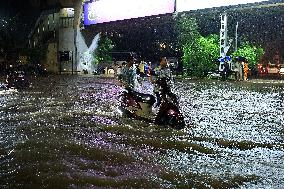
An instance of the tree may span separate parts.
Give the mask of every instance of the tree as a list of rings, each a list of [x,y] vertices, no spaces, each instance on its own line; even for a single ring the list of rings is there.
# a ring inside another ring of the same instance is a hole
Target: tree
[[[177,23],[176,27],[178,32],[178,43],[183,53],[182,58],[183,63],[183,67],[187,70],[187,75],[197,76],[198,77],[202,77],[206,76],[208,72],[214,70],[216,66],[215,61],[218,56],[219,50],[219,41],[217,35],[209,35],[208,37],[204,37],[199,33],[196,19],[184,14],[177,18]]]
[[[102,36],[99,41],[98,44],[98,48],[95,50],[94,55],[95,61],[94,59],[93,63],[96,64],[100,62],[105,62],[112,61],[112,56],[108,53],[111,52],[114,46],[112,40],[110,39],[106,36]]]
[[[19,53],[23,53],[22,52],[27,50],[27,35],[30,30],[32,25],[34,24],[32,19],[29,16],[19,12],[16,14],[11,14],[10,16],[2,17],[0,20],[0,50],[6,64],[10,62],[15,63],[18,57]]]
[[[178,37],[178,44],[180,48],[189,47],[187,46],[192,46],[196,45],[196,42],[197,40],[200,36],[200,34],[198,30],[199,27],[198,27],[196,19],[185,14],[182,14],[182,15],[176,18],[176,30],[178,34],[177,39]]]
[[[11,55],[10,54],[16,50],[16,40],[18,39],[16,35],[20,35],[19,31],[18,30],[18,18],[16,15],[15,17],[7,18],[6,20],[2,19],[1,18],[0,27],[0,48],[5,58],[6,56],[9,60],[11,57]]]
[[[251,44],[247,41],[245,42],[244,42],[238,50],[232,54],[234,58],[239,56],[244,57],[248,60],[249,66],[250,68],[254,68],[256,64],[258,64],[259,61],[261,57],[264,53],[264,52],[263,48],[259,47],[256,46]]]
[[[42,65],[42,62],[45,57],[45,52],[47,51],[47,47],[43,45],[41,45],[36,47],[30,48],[29,48],[23,51],[23,53],[27,55],[28,57],[28,62],[30,65],[34,65],[34,66],[38,65]]]
[[[196,46],[193,48],[190,46],[184,48],[184,53],[183,58],[184,64],[188,69],[189,70],[187,74],[194,76],[200,77],[204,77],[211,71],[215,71],[216,67],[215,61],[218,56],[219,50],[218,36],[216,35],[209,35],[208,37],[204,37],[200,36],[197,40],[196,42]]]

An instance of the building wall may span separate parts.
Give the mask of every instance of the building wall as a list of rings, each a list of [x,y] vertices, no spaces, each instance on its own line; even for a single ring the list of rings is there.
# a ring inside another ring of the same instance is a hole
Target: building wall
[[[66,9],[62,9],[58,12],[50,12],[52,13],[45,12],[40,16],[29,38],[30,46],[32,47],[43,46],[47,46],[46,59],[43,64],[49,72],[53,72],[58,73],[62,71],[71,72],[76,70],[75,58],[74,29],[74,11],[73,14],[71,8]],[[70,51],[70,56],[73,55],[69,61],[60,62],[58,58],[59,51]],[[74,64],[72,70],[72,59]]]
[[[72,72],[72,63],[73,65],[73,70],[76,70],[76,65],[74,61],[74,57],[75,53],[74,54],[75,49],[74,40],[74,31],[73,27],[67,27],[65,28],[61,28],[59,29],[58,44],[58,51],[69,51],[70,53],[70,57],[69,61],[61,61],[59,62],[60,66],[60,72]]]
[[[48,14],[48,13],[45,14],[43,13],[38,20],[36,24],[36,27],[32,30],[30,35],[29,38],[29,42],[31,47],[35,47],[41,44],[41,42],[48,38],[52,37],[54,38],[58,37],[56,36],[59,26],[60,22],[58,21],[60,20],[59,13],[52,13]]]
[[[81,16],[80,11],[82,11],[82,0],[71,1],[67,0],[60,3],[64,3],[65,7],[71,7],[57,10],[44,11],[39,18],[29,37],[29,41],[30,47],[45,46],[47,45],[46,59],[44,62],[46,69],[51,72],[71,72],[77,70],[77,66],[76,61],[79,54],[74,52],[76,51],[75,44],[75,34],[77,37],[77,30],[80,17],[76,19],[76,22],[74,20],[74,4],[77,6],[75,11],[77,16]],[[70,51],[70,57],[69,61],[62,61],[58,58],[61,51]],[[72,3],[70,6],[66,6],[71,2]],[[73,26],[75,22],[77,26]],[[56,46],[53,49],[52,46]]]
[[[54,73],[58,73],[59,71],[58,56],[57,43],[53,42],[54,43],[49,43],[48,45],[46,57],[46,62],[44,64],[44,70],[45,68],[47,72]]]

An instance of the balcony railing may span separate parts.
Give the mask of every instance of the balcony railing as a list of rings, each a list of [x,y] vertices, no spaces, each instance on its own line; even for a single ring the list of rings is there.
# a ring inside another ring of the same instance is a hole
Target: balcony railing
[[[62,28],[69,28],[73,27],[74,23],[74,17],[62,17],[60,18],[59,27]]]

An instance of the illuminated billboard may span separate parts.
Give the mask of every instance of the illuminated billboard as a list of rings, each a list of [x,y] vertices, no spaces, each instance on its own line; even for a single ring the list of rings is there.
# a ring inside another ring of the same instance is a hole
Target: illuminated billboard
[[[95,24],[127,19],[136,18],[155,15],[165,14],[174,12],[175,0],[98,0],[100,1],[95,1],[91,3],[86,3],[84,6],[84,24],[87,25]]]
[[[261,2],[264,2],[265,0],[198,0],[176,0],[176,11],[179,12],[194,10],[209,8],[226,6],[244,4]],[[267,1],[269,0],[266,0]]]

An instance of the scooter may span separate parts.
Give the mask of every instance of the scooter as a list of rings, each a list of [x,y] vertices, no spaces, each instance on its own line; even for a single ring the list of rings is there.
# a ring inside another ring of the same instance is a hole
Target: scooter
[[[30,84],[25,74],[23,73],[25,72],[20,71],[17,71],[13,72],[7,75],[6,80],[6,88],[10,88],[23,89],[27,88],[31,85]]]
[[[120,97],[120,106],[117,108],[120,114],[127,117],[145,121],[160,125],[167,125],[175,129],[181,129],[185,127],[185,123],[184,118],[182,114],[179,110],[177,100],[171,97],[172,95],[167,94],[167,93],[161,94],[161,104],[159,110],[157,114],[153,113],[152,108],[155,102],[155,97],[150,94],[145,94],[137,92],[129,88],[126,88]],[[163,93],[163,89],[162,92]]]

